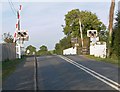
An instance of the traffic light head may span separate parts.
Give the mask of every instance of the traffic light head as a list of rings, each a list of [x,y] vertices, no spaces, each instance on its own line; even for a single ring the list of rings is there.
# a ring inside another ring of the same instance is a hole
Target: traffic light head
[[[88,30],[87,33],[87,37],[97,37],[97,30]]]

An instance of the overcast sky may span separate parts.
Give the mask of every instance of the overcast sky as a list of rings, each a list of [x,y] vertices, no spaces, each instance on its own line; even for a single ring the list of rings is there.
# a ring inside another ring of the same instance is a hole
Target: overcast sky
[[[38,49],[41,45],[46,45],[50,51],[51,50],[54,49],[56,43],[65,36],[62,31],[63,31],[61,25],[65,24],[64,21],[64,15],[68,13],[67,12],[73,9],[85,10],[90,11],[96,14],[101,21],[107,26],[108,26],[109,14],[110,2],[23,2],[25,3],[21,2],[22,6],[23,4],[23,8],[21,12],[21,29],[25,29],[28,30],[30,38],[28,42],[25,42],[25,47],[29,45],[33,45],[34,46]],[[2,14],[2,22],[1,21],[0,24],[2,23],[2,29],[2,33],[9,32],[13,35],[15,31],[15,29],[16,17],[12,11],[8,2],[3,2],[2,5],[2,11],[0,8],[0,10]],[[15,4],[15,2],[13,3],[15,8],[18,9],[20,3],[16,2]],[[116,1],[115,13],[117,12],[118,8],[118,4]],[[93,1],[95,0],[90,0]],[[0,6],[1,8],[1,3]]]

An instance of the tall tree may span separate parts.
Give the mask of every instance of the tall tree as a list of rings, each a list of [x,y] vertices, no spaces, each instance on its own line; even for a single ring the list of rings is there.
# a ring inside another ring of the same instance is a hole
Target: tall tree
[[[98,32],[102,30],[104,31],[106,30],[106,26],[99,20],[101,19],[98,19],[97,15],[89,11],[79,11],[79,9],[74,9],[70,11],[65,15],[65,27],[64,25],[63,30],[64,34],[72,37],[77,37],[78,39],[79,46],[80,48],[83,47],[88,47],[89,45],[89,41],[88,41],[89,39],[87,37],[87,30],[97,30]],[[81,27],[80,29],[80,25],[81,23]],[[80,30],[82,27],[82,31]]]
[[[85,11],[79,11],[79,9],[75,9],[70,11],[65,15],[65,26],[63,31],[65,35],[69,35],[68,34],[74,37],[79,37],[80,35],[80,31],[79,18],[81,20],[82,26],[83,35],[85,38],[87,31],[88,30],[94,30],[92,29],[100,31],[101,30],[105,30],[106,28],[104,24],[98,19],[97,15],[92,13],[93,12]]]
[[[108,50],[108,55],[106,56],[110,56],[111,54],[111,44],[112,38],[113,26],[114,12],[115,4],[115,0],[111,0],[111,4],[109,14],[109,28],[108,26],[109,34],[109,43],[108,41],[109,45]]]
[[[55,52],[58,54],[62,54],[62,51],[65,49],[72,47],[71,38],[71,37],[75,38],[74,37],[76,38],[77,36],[78,40],[78,43],[80,44],[81,47],[81,43],[79,43],[80,42],[79,40],[83,40],[81,39],[80,39],[81,35],[80,37],[80,24],[79,20],[80,20],[82,25],[81,24],[82,28],[83,38],[85,38],[87,39],[84,39],[85,42],[86,40],[85,45],[86,47],[89,46],[88,43],[89,42],[87,38],[87,30],[97,30],[99,32],[101,30],[106,30],[106,28],[104,24],[98,19],[97,15],[92,13],[93,12],[85,11],[79,11],[79,9],[74,9],[70,11],[65,15],[65,26],[62,25],[64,34],[67,36],[65,37],[59,41],[60,42],[56,44],[55,48]]]

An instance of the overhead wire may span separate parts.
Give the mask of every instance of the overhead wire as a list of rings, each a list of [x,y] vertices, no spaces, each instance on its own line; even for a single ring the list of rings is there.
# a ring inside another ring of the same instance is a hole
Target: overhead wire
[[[17,9],[15,8],[13,3],[12,0],[10,0],[11,2],[12,7],[13,6],[14,11],[17,11]]]
[[[15,5],[11,5],[14,4],[9,1],[11,0],[8,0],[10,7],[14,15],[16,16],[16,10],[14,6]],[[13,9],[13,7],[14,7],[14,8]]]

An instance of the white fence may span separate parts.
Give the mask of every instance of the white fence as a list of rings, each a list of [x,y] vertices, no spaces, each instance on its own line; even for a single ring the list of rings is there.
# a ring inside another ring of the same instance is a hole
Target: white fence
[[[106,58],[106,42],[103,42],[102,45],[99,41],[98,43],[94,45],[90,44],[90,55],[94,55],[96,57]]]
[[[63,50],[63,55],[73,55],[77,54],[77,47],[73,47]]]

